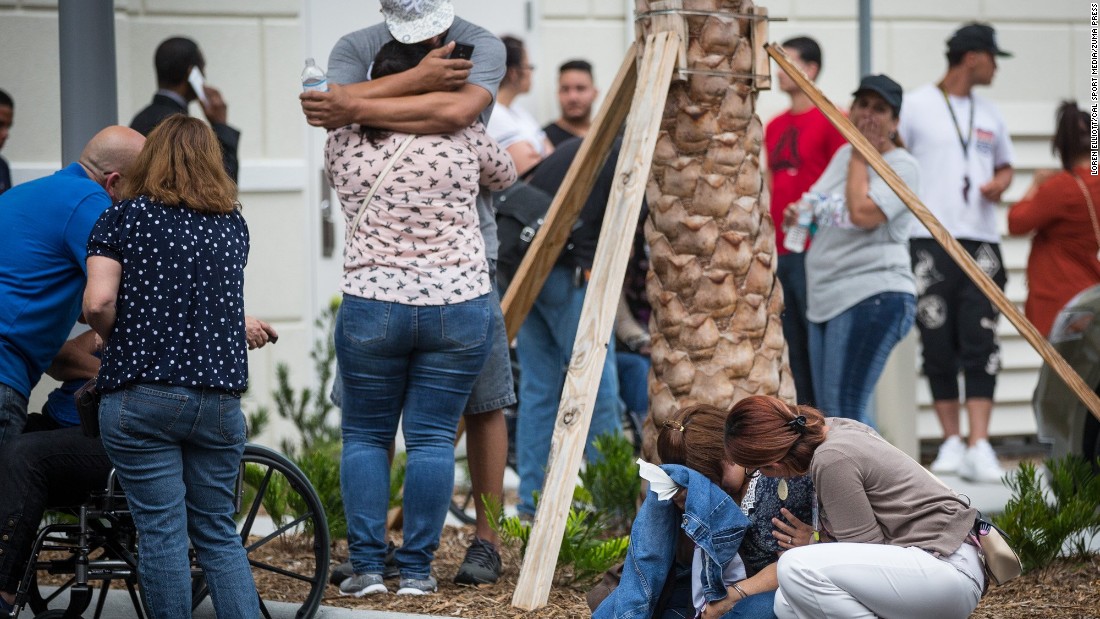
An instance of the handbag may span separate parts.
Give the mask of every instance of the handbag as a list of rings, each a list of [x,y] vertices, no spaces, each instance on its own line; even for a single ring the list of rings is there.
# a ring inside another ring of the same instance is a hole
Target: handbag
[[[983,518],[979,512],[973,532],[978,542],[979,554],[988,580],[999,586],[1020,576],[1022,572],[1022,564],[1017,553],[1011,546],[1005,533],[994,524]]]
[[[375,196],[384,179],[389,173],[416,135],[409,134],[394,153],[389,159],[386,165],[375,180],[366,196],[363,200],[359,210],[348,231],[348,239],[352,238],[358,229],[362,218],[365,213],[366,208],[371,199]]]
[[[100,436],[100,428],[98,415],[101,395],[96,388],[96,379],[92,378],[77,390],[74,394],[75,405],[80,421],[83,434],[89,438],[96,438]]]

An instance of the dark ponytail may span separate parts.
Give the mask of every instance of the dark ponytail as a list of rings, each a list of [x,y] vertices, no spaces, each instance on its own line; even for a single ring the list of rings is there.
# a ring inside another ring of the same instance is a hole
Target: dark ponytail
[[[1087,113],[1079,109],[1074,101],[1064,101],[1059,107],[1056,114],[1056,128],[1052,143],[1052,151],[1060,157],[1064,169],[1070,171],[1076,162],[1089,154],[1090,145],[1089,138],[1090,119]]]

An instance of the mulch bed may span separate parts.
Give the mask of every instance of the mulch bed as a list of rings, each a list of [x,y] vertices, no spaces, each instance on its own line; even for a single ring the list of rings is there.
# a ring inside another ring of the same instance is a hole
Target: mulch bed
[[[457,586],[452,580],[463,558],[473,531],[472,527],[462,528],[446,527],[433,566],[433,574],[439,581],[439,594],[430,596],[377,595],[358,599],[339,596],[335,587],[328,587],[323,605],[481,619],[579,618],[591,616],[584,597],[589,585],[557,585],[552,588],[548,605],[542,609],[527,612],[511,607],[511,599],[518,579],[519,557],[515,550],[504,551],[504,574],[497,584],[478,587]],[[1086,562],[1062,560],[1045,569],[1027,574],[1003,587],[992,587],[972,616],[978,619],[1011,619],[1034,618],[1067,619],[1100,619],[1100,557],[1093,557]],[[333,554],[334,561],[346,560],[346,546],[341,545]]]
[[[542,609],[525,612],[510,606],[518,577],[520,560],[516,549],[503,549],[504,572],[498,584],[475,587],[454,585],[453,580],[473,534],[473,527],[445,527],[433,568],[433,575],[439,580],[439,594],[426,596],[398,596],[391,594],[354,598],[340,596],[334,586],[328,586],[322,604],[330,606],[480,619],[571,619],[591,616],[584,597],[591,583],[577,584],[556,584],[551,590],[548,605]],[[991,589],[971,617],[978,619],[1100,619],[1100,557],[1094,556],[1085,561],[1061,560],[1044,569],[1031,572],[1004,586]],[[309,573],[309,553],[297,544],[268,545],[262,561]],[[265,600],[301,600],[305,591],[295,591],[296,584],[278,576],[260,574],[257,578],[258,589]],[[341,541],[333,551],[333,564],[347,559],[346,543]],[[43,576],[42,581],[58,585],[63,578]]]

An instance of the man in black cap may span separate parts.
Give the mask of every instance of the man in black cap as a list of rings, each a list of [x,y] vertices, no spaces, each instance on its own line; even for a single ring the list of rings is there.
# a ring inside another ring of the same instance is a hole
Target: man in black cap
[[[979,266],[1003,289],[1006,279],[995,212],[1002,195],[1013,178],[1013,150],[1003,117],[991,102],[973,94],[973,87],[990,85],[997,68],[996,58],[1011,56],[997,45],[994,29],[987,24],[973,23],[961,27],[947,42],[948,71],[940,81],[906,94],[898,133],[922,166],[919,196],[937,218],[974,258]],[[931,469],[940,474],[957,474],[972,481],[998,482],[1003,474],[987,438],[997,373],[1000,369],[999,345],[996,333],[998,311],[920,224],[912,230],[910,248],[918,295],[917,321],[921,334],[924,373],[928,377],[936,413],[946,438]],[[958,375],[961,368],[965,381],[965,400],[969,424],[969,443],[961,438]]]

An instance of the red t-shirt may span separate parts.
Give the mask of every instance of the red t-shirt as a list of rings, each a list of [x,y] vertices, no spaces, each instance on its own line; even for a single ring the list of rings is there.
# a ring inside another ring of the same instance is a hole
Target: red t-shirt
[[[770,212],[775,223],[777,250],[780,255],[789,253],[783,246],[785,236],[782,230],[783,213],[788,205],[799,200],[820,176],[835,153],[846,141],[837,129],[831,124],[820,110],[815,107],[805,112],[793,114],[788,110],[778,115],[767,124],[765,131],[765,141],[772,180]]]
[[[1096,255],[1100,248],[1082,191],[1070,173],[1063,171],[1042,184],[1034,196],[1011,207],[1008,216],[1009,234],[1020,235],[1034,231],[1027,268],[1028,294],[1025,304],[1025,314],[1043,336],[1049,336],[1056,315],[1073,296],[1092,285],[1100,283],[1100,261]],[[1086,165],[1073,170],[1086,184],[1095,208],[1100,210],[1100,177],[1093,177]]]

